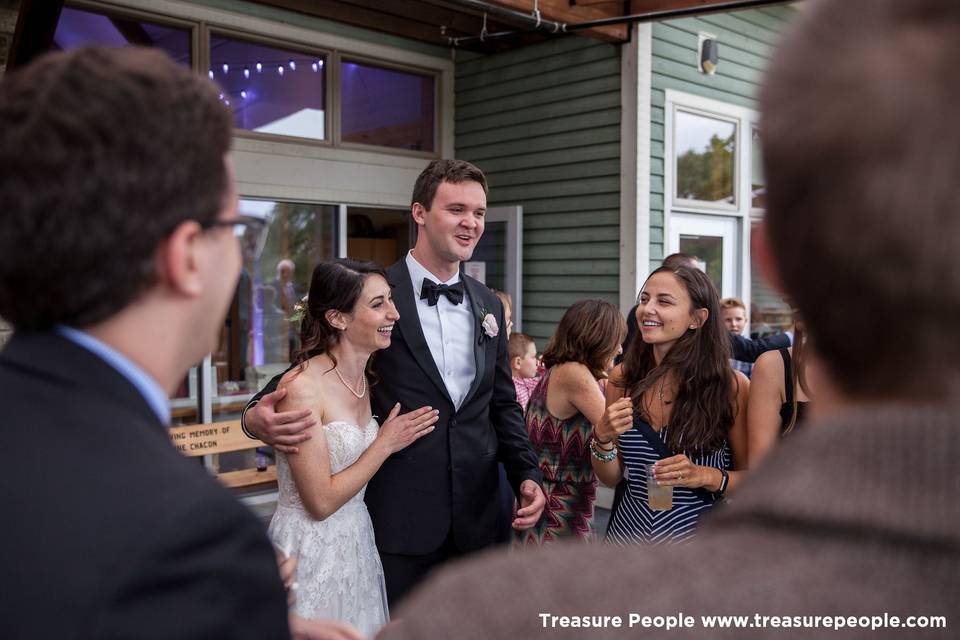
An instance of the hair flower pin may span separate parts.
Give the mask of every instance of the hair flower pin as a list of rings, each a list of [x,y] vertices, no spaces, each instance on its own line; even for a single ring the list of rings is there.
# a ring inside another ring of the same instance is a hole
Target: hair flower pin
[[[307,311],[308,295],[304,295],[300,300],[295,303],[289,321],[296,324],[300,323]]]

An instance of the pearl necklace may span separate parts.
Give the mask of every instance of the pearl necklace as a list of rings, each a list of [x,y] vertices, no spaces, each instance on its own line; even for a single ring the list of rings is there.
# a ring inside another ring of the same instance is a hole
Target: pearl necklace
[[[340,372],[338,367],[335,367],[334,370],[341,383],[350,391],[352,395],[359,399],[363,398],[366,392],[366,378],[365,373],[362,373],[358,387],[361,390],[357,391],[349,385]]]

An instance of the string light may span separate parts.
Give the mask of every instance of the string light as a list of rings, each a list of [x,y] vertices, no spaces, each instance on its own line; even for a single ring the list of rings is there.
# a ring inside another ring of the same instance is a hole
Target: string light
[[[289,59],[286,64],[278,64],[276,68],[278,75],[282,77],[288,70],[292,72],[297,70],[297,62],[293,59]],[[324,67],[324,59],[318,59],[310,62],[312,70],[316,72],[322,71]],[[249,79],[252,73],[250,66],[242,66],[242,72],[244,79]],[[257,61],[254,66],[257,73],[262,73],[264,64],[262,61]],[[222,70],[225,76],[229,74],[230,67],[230,63],[222,63]],[[210,79],[215,79],[215,73],[212,68],[208,70],[208,75]],[[267,61],[268,66],[275,63]]]
[[[241,90],[240,95],[242,99],[246,99],[247,97],[247,93],[245,90]]]

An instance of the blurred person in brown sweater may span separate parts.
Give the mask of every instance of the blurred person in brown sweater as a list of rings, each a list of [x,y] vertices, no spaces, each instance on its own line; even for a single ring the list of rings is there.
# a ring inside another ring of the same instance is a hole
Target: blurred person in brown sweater
[[[427,637],[486,638],[659,637],[919,637],[910,625],[926,625],[922,637],[955,637],[960,613],[960,502],[956,501],[960,452],[960,344],[955,331],[960,312],[960,182],[960,121],[954,116],[960,99],[955,62],[960,59],[960,3],[950,0],[836,0],[808,3],[774,55],[761,90],[761,130],[769,206],[765,230],[753,253],[764,270],[800,308],[824,373],[809,425],[775,448],[726,507],[716,512],[693,543],[682,547],[628,550],[603,546],[547,549],[508,557],[491,555],[450,567],[412,596],[381,635],[388,639]],[[621,626],[599,620],[600,628],[564,628],[550,616],[621,616]],[[630,614],[681,618],[680,629],[629,627]],[[701,615],[748,615],[736,631],[709,628]]]

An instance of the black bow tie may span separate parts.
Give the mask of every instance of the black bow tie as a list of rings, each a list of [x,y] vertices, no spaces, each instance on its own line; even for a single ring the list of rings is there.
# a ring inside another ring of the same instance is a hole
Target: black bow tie
[[[464,296],[464,289],[461,281],[452,285],[439,284],[425,277],[420,294],[420,299],[427,299],[429,306],[436,306],[440,295],[445,296],[451,304],[457,305],[463,302]]]

